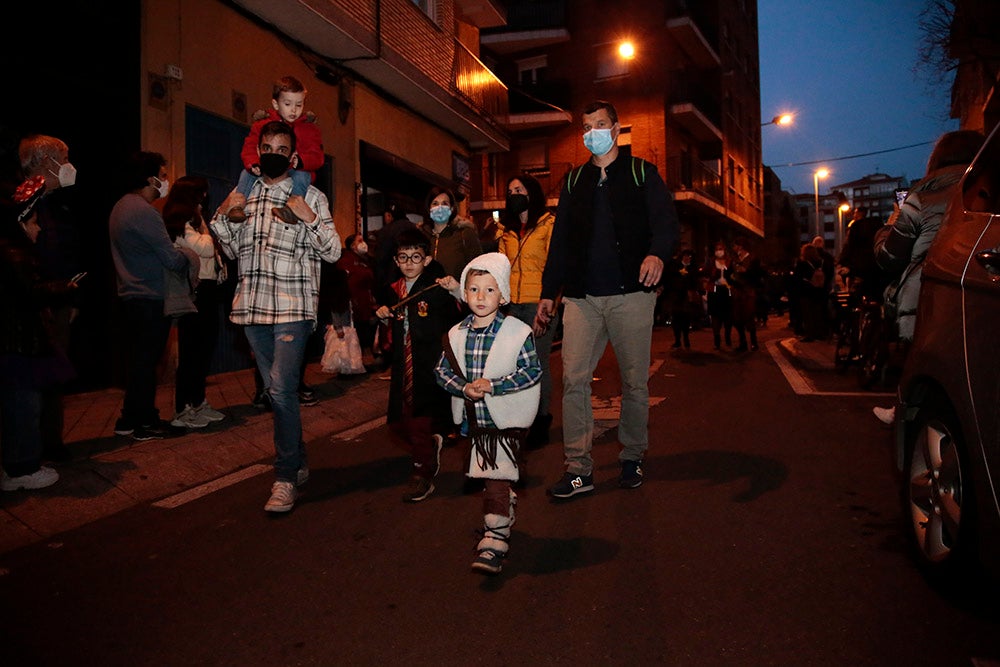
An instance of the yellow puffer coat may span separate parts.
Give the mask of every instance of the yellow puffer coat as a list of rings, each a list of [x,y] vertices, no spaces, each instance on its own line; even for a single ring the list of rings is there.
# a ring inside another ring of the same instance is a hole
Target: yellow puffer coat
[[[512,266],[510,280],[511,302],[521,304],[538,302],[541,294],[542,276],[548,253],[552,230],[555,218],[551,213],[545,212],[534,227],[519,239],[517,232],[504,229],[502,225],[498,225],[498,251],[505,254],[511,262]]]

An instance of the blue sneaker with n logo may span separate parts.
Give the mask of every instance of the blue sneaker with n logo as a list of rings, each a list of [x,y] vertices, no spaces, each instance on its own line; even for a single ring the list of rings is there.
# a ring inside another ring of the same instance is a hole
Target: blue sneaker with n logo
[[[594,488],[592,475],[580,475],[567,472],[563,476],[559,482],[549,489],[550,495],[556,498],[569,498],[577,495],[592,492]]]
[[[621,460],[621,474],[619,480],[619,485],[621,488],[632,489],[637,488],[643,484],[643,478],[642,461]]]

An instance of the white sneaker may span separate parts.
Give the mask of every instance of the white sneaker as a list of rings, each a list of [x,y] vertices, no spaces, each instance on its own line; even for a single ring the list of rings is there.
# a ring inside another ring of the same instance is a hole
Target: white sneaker
[[[272,486],[271,496],[265,505],[264,510],[268,512],[289,512],[293,507],[298,494],[294,485],[290,482],[278,480],[274,482]]]
[[[194,408],[194,412],[201,417],[205,418],[210,422],[216,422],[224,420],[226,416],[225,414],[213,408],[206,400],[198,407]]]
[[[14,477],[10,477],[4,472],[0,478],[0,488],[4,491],[16,491],[22,489],[28,490],[45,488],[54,484],[58,481],[59,475],[57,471],[48,467],[42,466],[33,474]]]
[[[895,406],[887,408],[877,406],[873,408],[873,413],[879,421],[886,425],[890,425],[894,423],[896,410]]]
[[[188,404],[182,411],[175,414],[172,421],[170,422],[171,426],[182,428],[193,428],[195,429],[207,427],[211,422],[206,418],[200,415]]]

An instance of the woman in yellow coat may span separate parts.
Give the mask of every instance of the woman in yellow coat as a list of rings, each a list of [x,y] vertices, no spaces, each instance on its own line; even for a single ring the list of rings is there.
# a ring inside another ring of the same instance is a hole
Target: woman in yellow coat
[[[513,177],[507,181],[505,207],[497,230],[498,251],[506,255],[511,263],[510,289],[512,298],[507,313],[533,326],[541,289],[542,276],[547,257],[554,217],[547,209],[545,194],[538,180],[526,174]],[[550,408],[552,388],[549,360],[552,345],[559,321],[554,318],[546,328],[534,327],[535,345],[542,369],[540,402],[537,416],[529,432],[527,448],[536,448],[547,443],[552,419]]]

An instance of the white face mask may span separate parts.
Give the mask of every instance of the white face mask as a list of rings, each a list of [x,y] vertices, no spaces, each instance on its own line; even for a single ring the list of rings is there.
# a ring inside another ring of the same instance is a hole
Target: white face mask
[[[50,157],[50,160],[59,166],[58,172],[53,172],[52,170],[48,170],[51,174],[56,175],[59,181],[61,187],[68,187],[74,185],[76,180],[77,172],[76,168],[69,162],[59,164],[55,159]]]
[[[168,179],[161,179],[154,177],[157,181],[159,185],[157,186],[158,196],[161,198],[166,197],[169,191],[169,183]]]

